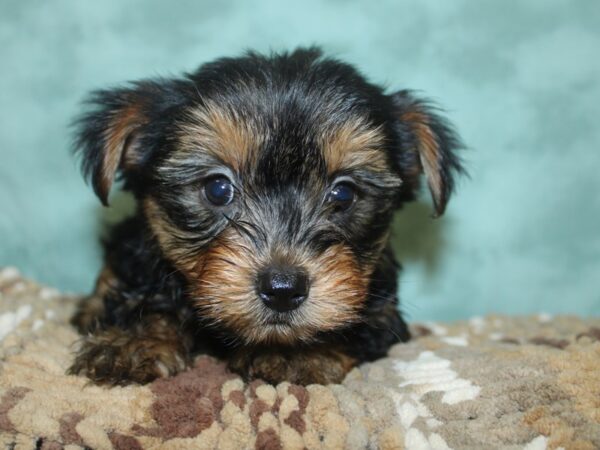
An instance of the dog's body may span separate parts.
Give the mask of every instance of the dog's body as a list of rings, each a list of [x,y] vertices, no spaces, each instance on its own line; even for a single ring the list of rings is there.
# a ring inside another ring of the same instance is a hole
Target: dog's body
[[[113,228],[106,242],[106,263],[93,294],[83,301],[73,322],[85,336],[71,370],[101,383],[145,382],[183,370],[196,352],[210,352],[226,359],[230,367],[248,378],[260,377],[274,383],[285,380],[301,384],[339,382],[354,365],[384,356],[391,345],[410,338],[397,306],[397,266],[388,241],[393,212],[415,196],[422,173],[426,176],[438,215],[442,214],[453,187],[453,175],[462,170],[455,152],[460,142],[446,122],[406,90],[386,96],[379,87],[367,83],[351,66],[321,56],[315,48],[266,57],[251,53],[241,58],[218,60],[181,79],[139,82],[127,88],[96,92],[91,99],[92,109],[80,119],[77,146],[83,156],[83,167],[105,205],[112,182],[118,173],[139,202],[136,215]]]

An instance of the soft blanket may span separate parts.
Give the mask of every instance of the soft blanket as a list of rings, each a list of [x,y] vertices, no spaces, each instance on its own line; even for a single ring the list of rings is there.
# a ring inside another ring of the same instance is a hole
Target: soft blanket
[[[301,387],[284,382],[275,387],[256,380],[248,385],[227,370],[221,362],[205,356],[198,357],[194,367],[177,376],[142,386],[107,388],[90,385],[85,378],[65,375],[78,334],[67,324],[77,298],[23,279],[14,268],[0,269],[0,447],[12,449],[141,449],[239,448],[262,449],[495,449],[600,449],[600,320],[561,316],[509,317],[493,316],[454,323],[425,323],[413,325],[414,341],[391,348],[389,357],[352,370],[341,385]]]

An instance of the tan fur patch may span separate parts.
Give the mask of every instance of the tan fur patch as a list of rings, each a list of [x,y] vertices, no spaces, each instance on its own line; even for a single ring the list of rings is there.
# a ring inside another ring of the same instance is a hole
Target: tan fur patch
[[[109,292],[118,288],[118,282],[112,270],[106,265],[102,270],[97,280],[94,292],[93,294],[82,299],[78,306],[77,310],[71,321],[81,334],[93,331],[97,327],[99,319],[104,312],[104,298]]]
[[[169,219],[166,214],[159,206],[155,200],[150,197],[146,197],[143,201],[142,207],[151,229],[158,241],[161,248],[166,256],[177,268],[182,269],[186,272],[191,272],[197,262],[196,255],[190,252],[188,248],[177,244],[178,240],[185,240],[193,237],[173,224]]]
[[[252,164],[256,159],[259,147],[267,139],[261,129],[250,121],[242,118],[234,111],[227,110],[212,102],[208,102],[203,107],[194,109],[189,112],[189,122],[182,126],[180,135],[181,149],[172,157],[179,160],[187,158],[200,150],[208,152],[234,170],[238,171],[248,164]]]
[[[116,288],[118,283],[117,279],[112,270],[109,266],[104,266],[97,280],[94,292],[94,296],[103,297],[110,291]]]
[[[307,268],[313,280],[308,301],[313,300],[314,308],[310,315],[310,322],[314,330],[325,331],[332,330],[344,326],[357,320],[358,314],[366,297],[368,280],[367,276],[359,267],[352,251],[347,247],[341,244],[329,248],[322,254],[316,257],[305,256],[302,266]]]
[[[141,113],[139,104],[134,103],[117,113],[107,129],[104,137],[105,143],[105,150],[101,173],[101,180],[100,185],[102,196],[107,197],[111,187],[117,170],[126,156],[126,148],[128,140],[132,133],[144,123],[144,119]]]
[[[358,118],[322,135],[321,145],[324,157],[330,174],[343,170],[361,168],[368,168],[377,172],[385,171],[388,167],[385,155],[381,150],[385,138],[381,129],[368,126],[363,119]]]
[[[401,120],[406,121],[412,128],[417,138],[419,148],[417,149],[422,167],[427,178],[429,187],[432,193],[437,208],[442,196],[442,184],[439,157],[439,145],[435,136],[429,124],[429,119],[427,115],[420,111],[410,111],[401,115]]]
[[[98,326],[99,321],[104,312],[104,302],[102,297],[101,297],[94,294],[82,299],[75,314],[71,320],[71,324],[76,327],[80,333],[88,333],[94,331]]]
[[[228,328],[242,333],[256,325],[251,317],[260,317],[260,304],[254,292],[253,279],[254,273],[259,263],[254,253],[248,249],[233,230],[229,229],[213,241],[209,250],[197,262],[193,270],[188,276],[196,286],[196,305],[200,310],[202,315],[207,317],[218,323],[222,323]]]
[[[300,308],[292,313],[289,324],[270,324],[271,312],[262,304],[255,291],[255,276],[258,269],[272,262],[274,255],[260,255],[252,249],[232,230],[227,230],[215,240],[206,254],[199,259],[194,276],[196,305],[203,315],[232,330],[247,343],[292,343],[300,341],[311,341],[317,332],[333,330],[357,320],[359,311],[366,296],[367,277],[359,268],[351,251],[342,245],[331,247],[320,256],[309,255],[298,252],[281,252],[276,258],[285,260],[290,264],[302,267],[308,272],[311,283],[309,297]]]

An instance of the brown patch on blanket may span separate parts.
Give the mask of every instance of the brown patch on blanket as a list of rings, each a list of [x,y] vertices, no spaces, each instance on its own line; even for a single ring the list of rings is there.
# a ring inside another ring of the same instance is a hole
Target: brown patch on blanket
[[[578,340],[582,338],[589,338],[593,341],[600,341],[600,327],[590,327],[588,331],[581,333],[578,334],[576,338]]]
[[[246,403],[246,399],[244,393],[239,390],[238,390],[230,392],[228,400],[235,404],[239,409],[243,410]]]
[[[144,447],[140,443],[135,437],[123,435],[115,432],[110,432],[108,436],[115,450],[144,450]]]
[[[76,430],[76,427],[79,422],[84,419],[84,415],[77,413],[67,413],[62,416],[59,421],[60,427],[60,438],[64,443],[85,446],[82,438]]]
[[[288,393],[296,398],[298,405],[298,409],[291,412],[288,417],[284,419],[284,423],[288,425],[302,435],[306,430],[306,425],[304,417],[310,398],[308,391],[305,387],[298,385],[290,385],[288,388]]]
[[[515,345],[520,345],[520,341],[518,339],[510,337],[505,337],[499,340],[501,341],[498,342]]]
[[[255,447],[256,450],[281,450],[282,446],[281,442],[276,432],[272,428],[268,428],[257,435]]]
[[[539,336],[529,339],[529,342],[535,345],[542,345],[551,347],[563,350],[565,348],[569,345],[569,341],[565,339],[556,339]]]
[[[252,426],[256,428],[258,425],[259,420],[263,413],[270,411],[271,407],[264,402],[263,400],[259,399],[255,399],[250,405],[249,411],[249,415]]]
[[[422,337],[431,336],[433,333],[431,329],[425,326],[418,324],[410,327],[412,339],[417,339]]]
[[[309,395],[308,391],[304,386],[296,385],[290,385],[288,388],[288,393],[294,395],[298,401],[300,410],[302,413],[305,411],[309,401]]]
[[[196,436],[209,427],[218,419],[224,404],[220,391],[221,387],[226,381],[236,377],[227,371],[223,363],[218,363],[210,357],[200,357],[196,362],[195,367],[168,379],[160,379],[151,384],[151,389],[157,397],[151,408],[152,415],[158,426],[152,429],[140,429],[136,430],[139,435],[159,436],[165,439],[192,437]]]
[[[9,411],[18,404],[30,390],[30,389],[23,387],[15,387],[9,389],[2,397],[0,400],[0,430],[8,431],[12,431],[14,427],[8,416]]]

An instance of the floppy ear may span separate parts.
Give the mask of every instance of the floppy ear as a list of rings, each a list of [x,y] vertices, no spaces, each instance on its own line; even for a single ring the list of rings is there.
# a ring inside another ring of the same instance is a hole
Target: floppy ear
[[[147,125],[171,104],[176,96],[167,81],[144,81],[131,84],[129,87],[106,90],[93,91],[86,100],[87,110],[74,123],[76,130],[74,151],[82,156],[81,164],[84,176],[90,180],[96,194],[104,205],[108,206],[108,198],[111,187],[118,173],[122,174],[138,169],[146,151],[141,142]]]
[[[427,101],[416,97],[411,91],[403,90],[391,95],[395,107],[398,127],[400,131],[400,142],[403,149],[400,153],[399,164],[407,179],[407,188],[413,190],[418,187],[420,175],[424,174],[433,199],[436,217],[443,214],[454,187],[454,180],[456,175],[465,173],[458,155],[457,151],[464,147],[459,137],[447,120],[439,115],[438,110]]]

